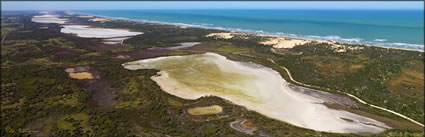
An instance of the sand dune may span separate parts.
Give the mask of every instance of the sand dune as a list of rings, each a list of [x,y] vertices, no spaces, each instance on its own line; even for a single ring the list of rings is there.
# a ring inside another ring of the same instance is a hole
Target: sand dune
[[[130,70],[145,69],[157,69],[161,70],[157,76],[151,77],[162,89],[170,94],[186,99],[197,99],[203,96],[210,95],[217,96],[260,113],[271,118],[287,122],[293,125],[319,131],[343,133],[378,133],[390,128],[385,124],[372,119],[341,110],[330,109],[321,103],[327,101],[321,98],[293,90],[285,80],[274,70],[255,64],[244,63],[228,60],[223,56],[212,53],[207,53],[196,55],[161,57],[136,61],[122,64],[125,68]]]
[[[306,43],[311,42],[311,41],[299,39],[294,39],[278,37],[276,38],[270,38],[267,40],[259,43],[265,45],[270,45],[274,47],[275,48],[292,48],[296,46],[297,45],[301,45]]]

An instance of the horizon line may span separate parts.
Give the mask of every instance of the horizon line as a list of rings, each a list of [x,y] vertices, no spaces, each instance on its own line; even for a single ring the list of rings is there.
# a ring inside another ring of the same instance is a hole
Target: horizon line
[[[45,10],[23,10],[9,9],[3,10],[3,9],[0,11],[67,11],[74,10],[72,11],[85,10],[421,10],[423,11],[425,9],[417,8],[419,9],[403,8],[396,9],[380,8],[275,8],[271,9],[267,8],[163,8],[165,9],[159,8],[147,8],[143,9],[57,9],[55,10],[51,9]]]

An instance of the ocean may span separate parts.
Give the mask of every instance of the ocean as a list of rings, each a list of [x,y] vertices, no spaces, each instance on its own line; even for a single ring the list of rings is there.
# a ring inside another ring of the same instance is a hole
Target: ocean
[[[237,10],[227,9],[205,10],[192,10],[77,10],[73,12],[103,16],[168,24],[184,25],[196,27],[220,29],[229,30],[270,34],[295,37],[325,40],[332,40],[342,42],[366,44],[390,47],[414,49],[424,49],[424,10],[276,10]]]

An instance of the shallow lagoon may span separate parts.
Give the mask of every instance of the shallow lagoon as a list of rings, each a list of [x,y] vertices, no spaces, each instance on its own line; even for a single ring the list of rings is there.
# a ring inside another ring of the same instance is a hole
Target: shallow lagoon
[[[67,19],[63,19],[59,18],[59,16],[57,15],[49,14],[46,14],[38,16],[33,16],[33,18],[31,19],[33,22],[42,23],[52,23],[63,24],[67,22]]]
[[[133,36],[141,34],[144,34],[141,32],[131,32],[127,30],[117,29],[98,28],[94,28],[89,26],[83,25],[64,25],[62,29],[61,30],[62,33],[70,34],[74,34],[80,37],[87,38],[113,38],[126,37]]]
[[[123,64],[124,68],[131,70],[146,69],[157,69],[161,70],[158,75],[151,77],[163,90],[170,94],[186,99],[197,99],[203,96],[211,95],[220,97],[274,119],[284,121],[297,126],[320,131],[343,133],[378,133],[390,128],[384,124],[375,120],[348,112],[340,110],[331,109],[322,104],[327,100],[296,91],[280,76],[278,72],[260,65],[233,61],[226,59],[226,57],[213,53],[205,53],[196,55],[163,57],[148,59],[125,63]]]

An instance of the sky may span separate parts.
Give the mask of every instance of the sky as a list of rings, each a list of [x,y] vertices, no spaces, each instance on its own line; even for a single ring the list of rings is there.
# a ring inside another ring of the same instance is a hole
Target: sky
[[[408,2],[394,2],[388,1],[384,2],[362,1],[333,2],[317,1],[306,1],[300,2],[286,1],[270,1],[266,2],[254,1],[250,2],[244,1],[220,1],[209,1],[199,2],[193,1],[179,2],[161,1],[157,2],[147,1],[129,1],[125,2],[105,1],[94,1],[88,2],[80,1],[76,2],[68,1],[57,2],[51,1],[39,1],[35,2],[25,1],[5,1],[7,2],[1,1],[1,10],[90,10],[135,9],[419,9],[424,10],[424,1]]]

